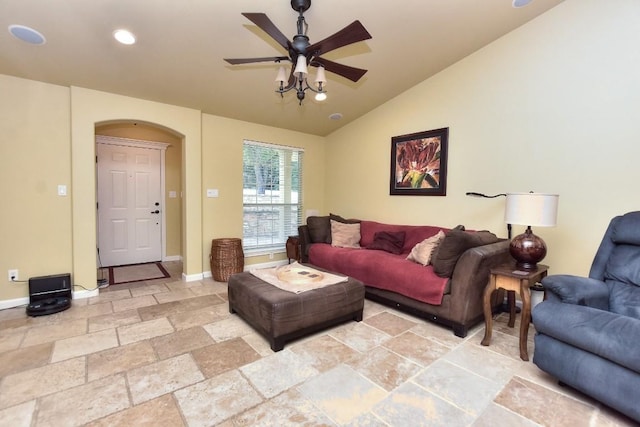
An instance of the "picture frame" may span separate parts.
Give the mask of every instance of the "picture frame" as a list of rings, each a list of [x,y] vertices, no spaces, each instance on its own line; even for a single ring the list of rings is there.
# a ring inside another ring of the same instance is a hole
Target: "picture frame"
[[[433,196],[446,196],[448,137],[449,127],[391,137],[391,144],[390,195]]]

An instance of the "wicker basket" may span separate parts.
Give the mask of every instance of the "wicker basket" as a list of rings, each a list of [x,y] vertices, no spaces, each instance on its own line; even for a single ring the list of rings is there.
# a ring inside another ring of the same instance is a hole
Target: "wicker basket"
[[[218,239],[213,239],[210,256],[210,263],[212,276],[215,281],[226,282],[232,274],[244,271],[244,255],[242,247],[241,239],[237,238],[220,238]]]

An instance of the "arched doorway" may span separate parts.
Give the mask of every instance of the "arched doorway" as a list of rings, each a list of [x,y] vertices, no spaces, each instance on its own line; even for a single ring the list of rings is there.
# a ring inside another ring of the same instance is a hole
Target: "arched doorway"
[[[135,121],[120,121],[96,124],[95,131],[97,147],[96,153],[113,151],[117,146],[117,151],[127,154],[129,158],[138,158],[141,153],[158,153],[150,157],[161,156],[161,162],[155,165],[158,169],[154,171],[157,175],[156,190],[151,192],[161,196],[148,201],[156,206],[152,212],[156,215],[148,215],[153,225],[149,227],[136,227],[136,230],[147,230],[150,236],[135,236],[139,233],[122,231],[122,235],[128,235],[129,240],[144,239],[149,244],[138,250],[133,244],[127,246],[131,249],[114,250],[112,242],[122,240],[118,235],[117,228],[104,226],[109,210],[106,201],[111,199],[112,183],[106,179],[101,180],[100,175],[105,169],[105,158],[97,163],[97,222],[98,260],[99,266],[134,264],[141,262],[182,260],[182,182],[182,137],[173,132],[155,124]],[[130,211],[133,216],[140,206],[125,206],[124,211]],[[130,168],[135,167],[135,161],[129,161]],[[138,219],[137,223],[146,223]],[[130,181],[130,185],[137,185]]]

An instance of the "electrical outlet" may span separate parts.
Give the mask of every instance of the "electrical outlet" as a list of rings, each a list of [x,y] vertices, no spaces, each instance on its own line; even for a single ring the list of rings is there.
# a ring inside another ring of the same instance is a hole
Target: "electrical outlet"
[[[10,281],[17,280],[15,281],[19,280],[19,278],[18,273],[19,273],[18,269],[11,269],[9,270],[8,271],[8,280]]]
[[[274,255],[273,253],[269,253],[269,259],[272,260],[274,259]]]

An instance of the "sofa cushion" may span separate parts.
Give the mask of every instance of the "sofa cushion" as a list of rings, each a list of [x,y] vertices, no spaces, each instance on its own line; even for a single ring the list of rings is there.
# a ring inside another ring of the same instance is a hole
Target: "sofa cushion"
[[[404,243],[406,234],[404,231],[392,232],[383,231],[375,233],[373,242],[366,249],[381,250],[394,254],[398,254],[402,253]]]
[[[331,245],[336,247],[355,248],[360,248],[360,223],[347,224],[333,220],[330,220],[331,226]]]
[[[330,271],[356,278],[368,286],[391,291],[419,301],[435,305],[441,305],[448,279],[439,277],[433,272],[432,266],[423,266],[406,260],[404,255],[397,255],[381,251],[376,251],[348,248],[338,248],[325,244],[313,244],[309,251],[309,263]]]
[[[451,277],[455,268],[456,263],[462,254],[467,250],[471,248],[497,242],[498,239],[496,235],[487,231],[470,232],[459,230],[452,230],[447,233],[438,248],[437,254],[432,259],[432,263],[435,273],[441,277]]]
[[[331,243],[331,229],[330,220],[329,216],[311,216],[307,218],[307,224],[311,241],[311,243]]]
[[[441,230],[436,235],[426,239],[414,246],[410,253],[406,259],[421,264],[425,266],[430,264],[431,260],[432,254],[435,249],[441,242],[445,236],[444,232]]]

